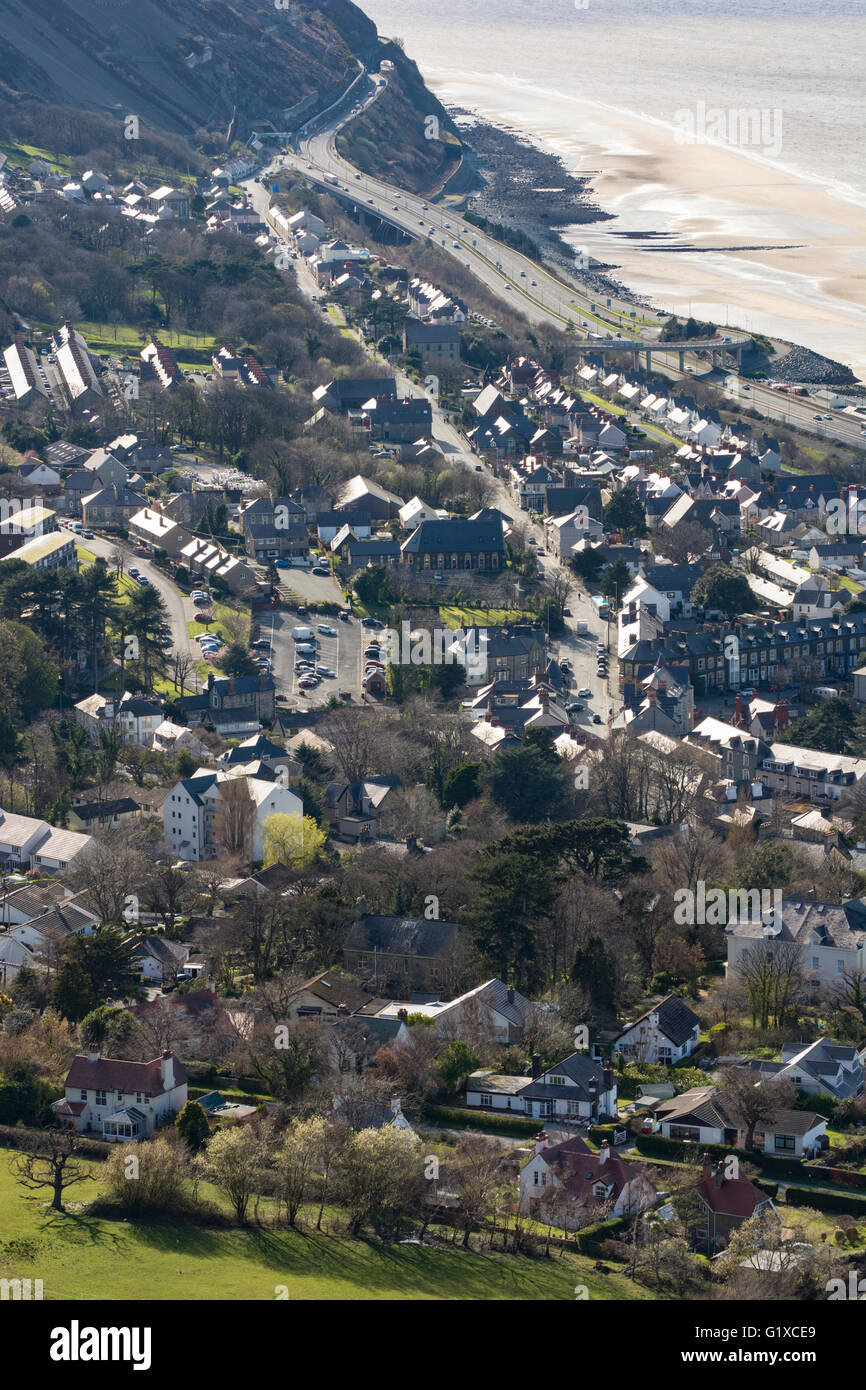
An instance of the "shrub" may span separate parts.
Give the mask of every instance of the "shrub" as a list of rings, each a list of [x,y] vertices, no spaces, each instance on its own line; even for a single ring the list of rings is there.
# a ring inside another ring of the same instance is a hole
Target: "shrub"
[[[786,1200],[789,1205],[808,1207],[818,1210],[852,1214],[866,1219],[866,1194],[862,1197],[844,1193],[834,1194],[812,1189],[789,1186],[786,1193]]]
[[[424,1109],[424,1118],[451,1128],[462,1128],[469,1127],[480,1130],[525,1136],[536,1136],[544,1126],[541,1120],[532,1120],[520,1115],[497,1114],[475,1109],[452,1107],[429,1104]]]

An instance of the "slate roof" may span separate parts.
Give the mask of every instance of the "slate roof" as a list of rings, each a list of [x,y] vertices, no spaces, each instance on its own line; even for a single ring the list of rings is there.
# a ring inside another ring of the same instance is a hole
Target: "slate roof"
[[[344,943],[344,949],[365,952],[407,956],[417,959],[430,959],[449,954],[456,944],[459,930],[457,922],[452,922],[373,915],[364,913],[356,919]]]
[[[769,939],[776,942],[795,942],[809,949],[817,946],[856,951],[866,946],[866,906],[862,899],[854,899],[843,905],[817,903],[807,899],[782,899],[781,911],[774,914],[774,924],[782,928]],[[764,923],[759,919],[730,922],[725,929],[726,934],[741,939],[764,940]],[[813,940],[813,932],[821,939]]]
[[[658,1005],[649,1009],[624,1028],[619,1037],[624,1037],[638,1025],[653,1015],[658,1015],[658,1028],[676,1047],[682,1046],[690,1037],[694,1028],[700,1021],[698,1017],[679,996],[671,994]]]
[[[460,553],[470,551],[495,551],[504,552],[504,542],[501,523],[493,520],[466,521],[456,520],[427,520],[421,522],[411,537],[403,544],[402,549],[405,553],[419,554],[440,552],[445,553]]]

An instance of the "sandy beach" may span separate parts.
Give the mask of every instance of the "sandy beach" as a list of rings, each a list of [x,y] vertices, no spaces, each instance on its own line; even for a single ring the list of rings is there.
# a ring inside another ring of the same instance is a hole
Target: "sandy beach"
[[[468,108],[533,138],[561,156],[568,170],[591,175],[594,198],[616,219],[572,229],[565,238],[615,268],[618,279],[662,308],[797,342],[848,365],[866,382],[866,207],[831,184],[806,179],[773,162],[711,143],[689,144],[668,124],[543,90],[520,78],[427,69],[424,74],[444,104]]]

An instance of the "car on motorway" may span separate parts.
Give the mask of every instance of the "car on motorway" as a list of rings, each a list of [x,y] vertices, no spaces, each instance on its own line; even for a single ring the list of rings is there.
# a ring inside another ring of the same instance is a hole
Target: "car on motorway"
[[[308,612],[308,608],[303,605],[298,605],[296,610],[299,615],[306,615]]]
[[[360,173],[356,173],[354,176],[355,180],[360,181],[362,177]]]
[[[317,627],[317,632],[322,635],[330,637],[337,636],[337,630],[332,626],[328,624],[319,624]]]
[[[559,664],[561,671],[565,673],[569,673],[572,669],[570,660],[566,658],[561,660]]]
[[[400,205],[397,204],[393,205],[393,210],[399,210],[399,206]]]
[[[527,278],[526,276],[526,272],[522,270],[520,273],[521,278]]]
[[[589,687],[586,687],[579,689],[578,694],[581,699],[587,699],[592,697],[592,691]]]
[[[374,204],[375,199],[371,198],[368,198],[368,204]]]
[[[327,567],[319,565],[314,565],[311,571],[312,574],[319,577],[330,577],[331,573],[330,569]]]
[[[533,279],[531,282],[532,287],[533,286],[537,286],[537,281]]]

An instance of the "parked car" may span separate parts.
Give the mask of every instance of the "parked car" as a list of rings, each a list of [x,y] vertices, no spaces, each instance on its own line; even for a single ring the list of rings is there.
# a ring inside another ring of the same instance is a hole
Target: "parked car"
[[[301,678],[298,682],[299,689],[304,690],[308,690],[315,689],[319,682],[314,676],[306,676]]]
[[[318,565],[314,565],[311,572],[314,575],[321,577],[330,577],[331,573],[329,568]]]
[[[269,639],[265,638],[261,638],[252,643],[252,647],[254,650],[265,651],[270,651],[271,647],[271,643]]]
[[[282,558],[275,560],[275,566],[278,568],[291,568],[291,563],[289,560]]]
[[[572,702],[566,706],[566,712],[569,714],[574,714],[583,711],[585,708],[584,704],[580,702]]]
[[[322,635],[330,637],[337,636],[337,630],[329,624],[319,624],[317,627],[317,631]]]
[[[592,689],[584,687],[586,688],[582,688],[578,691],[578,695],[583,699],[587,699],[592,697]]]
[[[371,617],[366,617],[360,620],[363,627],[370,628],[380,629],[383,625],[378,619]]]
[[[593,724],[599,725],[603,722],[601,717],[598,713],[594,713],[592,717]]]
[[[347,622],[351,621],[351,614],[345,610],[340,610],[339,617],[342,621]]]
[[[137,578],[140,572],[138,568],[133,566],[128,571],[129,576],[133,578]]]
[[[148,585],[151,581],[145,576],[140,573],[137,577],[137,581],[139,585],[143,587]]]

